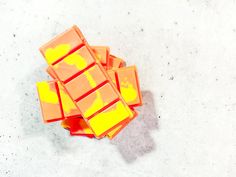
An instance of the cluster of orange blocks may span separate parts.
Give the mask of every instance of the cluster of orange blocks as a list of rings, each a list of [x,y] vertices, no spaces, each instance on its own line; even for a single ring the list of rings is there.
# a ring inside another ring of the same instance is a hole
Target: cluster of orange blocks
[[[136,67],[132,66],[127,67],[124,60],[110,54],[110,47],[100,46],[90,46],[77,26],[74,26],[56,37],[41,47],[40,51],[44,57],[49,66],[47,69],[48,74],[52,77],[52,81],[44,81],[36,83],[44,122],[52,122],[61,120],[61,127],[69,130],[71,135],[86,136],[91,138],[95,137],[99,139],[105,136],[111,139],[115,136],[132,120],[138,115],[134,108],[142,105],[142,99]]]

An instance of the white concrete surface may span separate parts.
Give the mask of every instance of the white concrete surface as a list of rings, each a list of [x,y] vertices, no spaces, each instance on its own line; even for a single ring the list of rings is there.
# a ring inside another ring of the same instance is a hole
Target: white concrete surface
[[[138,0],[134,1],[122,0],[65,0],[40,0],[0,0],[0,81],[0,177],[94,177],[114,177],[118,176],[137,177],[232,177],[236,176],[236,4],[235,0]],[[113,53],[126,59],[129,65],[137,64],[139,71],[141,86],[144,93],[145,106],[140,109],[140,116],[134,121],[112,142],[106,139],[99,140],[76,137],[70,137],[66,131],[61,128],[58,123],[46,125],[42,123],[34,82],[49,79],[44,70],[46,65],[38,50],[40,46],[56,35],[74,24],[78,24],[90,43],[98,45],[109,45]]]

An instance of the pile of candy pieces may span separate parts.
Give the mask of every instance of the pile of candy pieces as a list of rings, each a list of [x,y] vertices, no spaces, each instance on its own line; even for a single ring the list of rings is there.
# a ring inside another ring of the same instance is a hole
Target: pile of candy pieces
[[[111,139],[117,135],[127,124],[138,115],[134,108],[142,105],[142,98],[138,78],[136,66],[125,66],[125,61],[111,54],[109,48],[104,46],[90,46],[77,26],[74,26],[58,36],[57,36],[40,48],[41,52],[49,66],[46,70],[48,74],[52,77],[52,81],[44,81],[36,83],[44,122],[46,123],[60,121],[62,127],[70,131],[70,135],[84,136],[92,138],[95,137],[99,139],[106,136]]]

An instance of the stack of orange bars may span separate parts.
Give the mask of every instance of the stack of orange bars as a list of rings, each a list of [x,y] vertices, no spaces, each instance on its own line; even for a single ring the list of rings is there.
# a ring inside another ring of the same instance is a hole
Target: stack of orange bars
[[[138,115],[134,108],[142,105],[142,99],[136,66],[126,66],[125,61],[111,54],[109,47],[103,46],[90,46],[77,26],[74,26],[58,36],[57,36],[40,48],[41,52],[49,66],[46,70],[48,74],[52,77],[52,81],[44,81],[36,83],[44,122],[46,123],[58,121],[61,121],[61,126],[69,131],[71,135],[83,136],[100,138],[107,137],[111,139],[117,135],[126,125]]]

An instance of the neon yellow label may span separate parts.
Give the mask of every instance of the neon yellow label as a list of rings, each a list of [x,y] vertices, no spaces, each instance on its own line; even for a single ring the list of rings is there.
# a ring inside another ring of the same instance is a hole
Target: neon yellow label
[[[48,64],[51,64],[56,61],[60,58],[64,56],[70,51],[71,47],[69,44],[61,44],[59,45],[54,48],[48,48],[45,52],[45,57]]]

